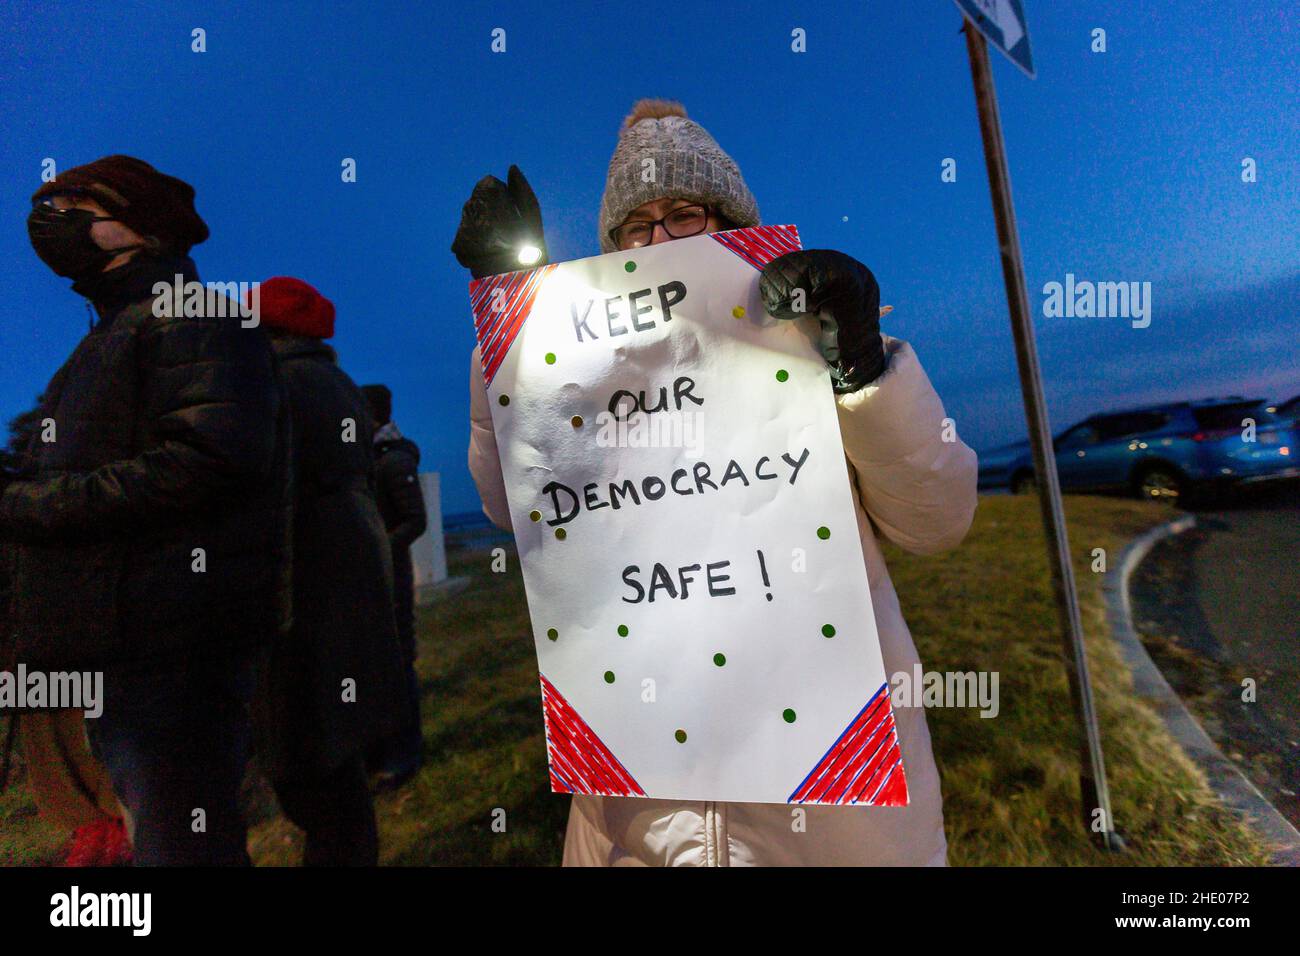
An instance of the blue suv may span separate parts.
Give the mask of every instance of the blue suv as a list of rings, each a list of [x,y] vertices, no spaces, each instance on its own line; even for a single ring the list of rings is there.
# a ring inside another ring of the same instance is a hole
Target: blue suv
[[[1234,398],[1175,403],[1127,411],[1094,415],[1061,433],[1054,441],[1057,468],[1062,489],[1071,492],[1127,492],[1142,497],[1176,501],[1196,490],[1300,475],[1297,458],[1300,421],[1261,400]],[[1031,491],[1035,484],[1033,459],[1026,443],[1004,451],[1002,455],[990,454],[981,470],[981,486],[1008,485],[1013,493]]]

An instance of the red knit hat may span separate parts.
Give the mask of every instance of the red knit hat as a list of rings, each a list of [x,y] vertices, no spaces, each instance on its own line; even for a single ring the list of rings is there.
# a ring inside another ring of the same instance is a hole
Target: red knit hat
[[[323,339],[331,338],[334,333],[335,308],[332,302],[321,295],[314,287],[303,281],[292,277],[274,277],[259,283],[260,324],[299,336]]]

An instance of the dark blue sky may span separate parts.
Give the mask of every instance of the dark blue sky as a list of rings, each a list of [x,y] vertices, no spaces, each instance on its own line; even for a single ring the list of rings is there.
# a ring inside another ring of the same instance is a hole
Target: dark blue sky
[[[538,191],[555,260],[595,255],[597,210],[619,123],[637,97],[677,97],[737,160],[767,222],[798,224],[807,247],[840,248],[869,264],[894,308],[885,330],[913,341],[965,439],[979,449],[1020,437],[1023,421],[960,16],[950,0],[836,4],[489,4],[454,12],[436,3],[60,4],[6,3],[0,54],[0,287],[7,309],[0,331],[0,415],[25,409],[86,329],[85,306],[31,254],[23,223],[46,156],[65,168],[113,152],[133,153],[192,183],[213,237],[194,251],[204,279],[246,281],[290,273],[314,283],[337,304],[341,363],[359,382],[384,380],[395,389],[397,423],[423,446],[425,467],[443,472],[446,513],[479,506],[465,465],[471,325],[462,270],[448,251],[463,202],[477,178],[518,162]],[[1039,78],[1031,82],[996,55],[994,64],[1030,290],[1036,309],[1044,282],[1079,279],[1152,282],[1153,319],[1145,330],[1120,319],[1037,318],[1050,410],[1057,429],[1090,412],[1156,399],[1242,391],[1275,398],[1300,391],[1300,19],[1293,2],[1025,3]],[[489,51],[492,28],[507,30],[507,53]],[[207,53],[190,52],[192,28],[207,30]],[[790,52],[792,28],[807,30],[807,53]],[[957,159],[957,183],[939,181],[944,157]],[[1108,52],[1090,52],[1092,28],[1106,29]],[[1258,182],[1241,182],[1242,157],[1258,162]],[[340,181],[343,158],[357,159],[358,182]]]

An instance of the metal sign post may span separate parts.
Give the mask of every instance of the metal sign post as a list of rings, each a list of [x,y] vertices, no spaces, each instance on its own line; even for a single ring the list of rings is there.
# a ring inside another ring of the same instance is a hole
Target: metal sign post
[[[1082,810],[1084,824],[1106,849],[1121,849],[1121,841],[1114,831],[1101,743],[1092,692],[1052,440],[1045,403],[995,91],[985,37],[967,21],[964,26],[989,181],[1025,413],[1039,486],[1038,493],[1062,635],[1069,687],[1079,726]]]

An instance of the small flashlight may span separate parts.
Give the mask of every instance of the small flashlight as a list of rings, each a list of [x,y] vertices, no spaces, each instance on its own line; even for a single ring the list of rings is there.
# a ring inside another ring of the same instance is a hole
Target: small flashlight
[[[531,245],[524,245],[519,249],[518,256],[518,262],[523,265],[530,266],[538,262],[541,257],[541,250],[535,246]]]

